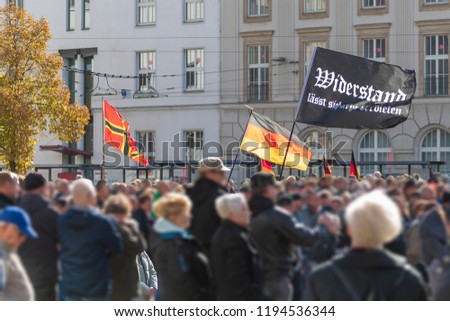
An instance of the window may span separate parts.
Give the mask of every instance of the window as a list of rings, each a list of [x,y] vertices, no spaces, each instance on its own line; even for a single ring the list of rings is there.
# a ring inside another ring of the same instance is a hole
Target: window
[[[434,35],[425,37],[425,52],[424,67],[425,95],[448,95],[448,35]]]
[[[198,161],[203,158],[203,148],[204,142],[203,131],[199,130],[194,130],[196,131],[186,131],[184,132],[184,136],[186,144],[186,161],[192,161],[190,160]]]
[[[359,0],[358,2],[357,0],[358,6],[358,14],[359,16],[364,15],[380,15],[387,14],[389,11],[389,0]]]
[[[386,55],[385,54],[385,39],[364,39],[363,42],[363,57],[369,59],[380,62],[385,62]]]
[[[424,3],[428,5],[433,4],[449,3],[448,2],[448,0],[424,0]]]
[[[322,41],[318,42],[312,42],[304,43],[304,78],[306,78],[313,53],[315,48],[317,47],[326,48],[326,42]]]
[[[67,0],[67,30],[69,31],[73,31],[75,28],[75,0]]]
[[[420,0],[419,3],[419,11],[432,11],[450,9],[450,4],[449,0]]]
[[[185,63],[185,91],[195,91],[204,90],[204,49],[188,49],[184,51]]]
[[[376,8],[385,7],[385,0],[362,0],[362,7],[365,9],[372,8]]]
[[[155,76],[156,64],[155,57],[156,55],[154,51],[150,51],[148,52],[142,52],[138,53],[138,90],[143,92],[148,91],[153,88],[155,88]]]
[[[83,0],[83,15],[82,26],[83,30],[87,30],[90,29],[90,0]]]
[[[70,104],[73,104],[75,101],[76,87],[75,74],[76,76],[75,65],[75,59],[73,58],[64,58],[64,66],[63,79],[69,90],[70,94]]]
[[[248,102],[257,101],[268,101],[269,95],[268,96],[269,90],[269,46],[265,45],[248,46]]]
[[[137,131],[136,134],[137,147],[140,154],[145,154],[143,155],[147,158],[151,158],[155,156],[155,133],[152,131]]]
[[[203,21],[204,17],[204,1],[202,0],[185,0],[185,20],[186,22],[197,21]]]
[[[146,25],[155,24],[156,20],[156,11],[155,0],[138,0],[138,14],[137,12],[138,19],[137,24],[140,25]]]
[[[249,23],[253,23],[266,22],[271,21],[271,4],[272,0],[243,0],[244,6],[244,22]]]
[[[441,172],[446,174],[450,174],[450,133],[442,129],[433,129],[426,134],[423,139],[421,145],[421,161],[444,161],[447,163],[443,166],[441,166]]]
[[[370,131],[364,135],[360,142],[359,149],[359,161],[364,162],[391,161],[392,161],[392,151],[390,142],[387,135],[383,132],[379,131]],[[367,165],[361,167],[361,174],[364,175],[372,174],[373,172],[377,170],[377,166]]]
[[[7,0],[6,3],[7,4],[11,4],[18,7],[19,8],[23,9],[24,7],[23,0]]]
[[[324,156],[327,159],[327,140],[326,135],[324,132],[317,130],[312,130],[305,135],[303,139],[305,144],[311,152],[313,160],[322,160]],[[313,166],[308,169],[308,175],[315,174],[320,176],[320,167]]]
[[[324,0],[304,0],[304,11],[305,13],[320,12],[326,11],[326,1]]]

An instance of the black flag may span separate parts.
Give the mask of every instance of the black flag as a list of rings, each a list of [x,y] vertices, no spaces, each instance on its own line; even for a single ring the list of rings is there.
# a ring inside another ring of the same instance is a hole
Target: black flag
[[[319,126],[361,129],[362,128],[377,129],[394,127],[408,118],[410,107],[416,88],[415,71],[404,69],[398,66],[377,62],[355,56],[320,48],[316,48],[313,55],[297,111],[296,121]]]

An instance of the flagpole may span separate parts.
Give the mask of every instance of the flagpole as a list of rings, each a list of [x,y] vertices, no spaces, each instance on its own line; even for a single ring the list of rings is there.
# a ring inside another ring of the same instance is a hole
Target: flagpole
[[[284,158],[281,169],[280,168],[279,175],[279,179],[281,182],[283,173],[284,170],[287,157],[292,138],[296,123],[295,119],[291,130],[289,139],[287,147],[285,153]]]
[[[105,136],[105,113],[104,102],[104,98],[102,95],[102,145],[101,149],[102,153],[102,157],[101,174],[101,180],[105,180],[105,156],[104,152]]]
[[[239,147],[242,143],[242,141],[245,135],[246,130],[250,121],[254,108],[248,105],[246,105],[244,106],[250,110],[250,114],[246,124],[244,132],[241,137],[239,143]],[[232,167],[229,174],[228,181],[228,183],[231,179],[232,174],[238,157],[240,153],[240,148],[237,153],[233,162]]]

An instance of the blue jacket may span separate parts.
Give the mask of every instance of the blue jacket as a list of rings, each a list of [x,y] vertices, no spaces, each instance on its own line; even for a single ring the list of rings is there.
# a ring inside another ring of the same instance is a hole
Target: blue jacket
[[[110,286],[111,278],[110,268],[108,260],[110,256],[118,254],[122,249],[122,244],[119,233],[108,217],[103,215],[97,210],[93,208],[72,207],[60,217],[58,226],[61,244],[61,250],[62,280],[65,297],[87,298],[107,298]]]

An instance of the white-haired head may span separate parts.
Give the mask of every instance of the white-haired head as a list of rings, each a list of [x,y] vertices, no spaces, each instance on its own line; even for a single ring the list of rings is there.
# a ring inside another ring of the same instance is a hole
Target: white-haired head
[[[352,240],[352,247],[375,248],[380,248],[385,244],[391,241],[400,233],[402,228],[401,215],[399,210],[395,203],[381,191],[377,190],[364,195],[353,201],[347,208],[345,216],[346,220]]]
[[[83,178],[78,179],[72,183],[71,188],[72,200],[74,205],[81,206],[92,206],[96,204],[96,190],[93,184],[90,180]]]
[[[216,209],[219,215],[223,219],[227,219],[232,221],[240,225],[244,225],[245,226],[249,224],[250,216],[250,211],[249,213],[247,202],[243,194],[237,193],[239,194],[226,194],[216,199],[215,204]]]

